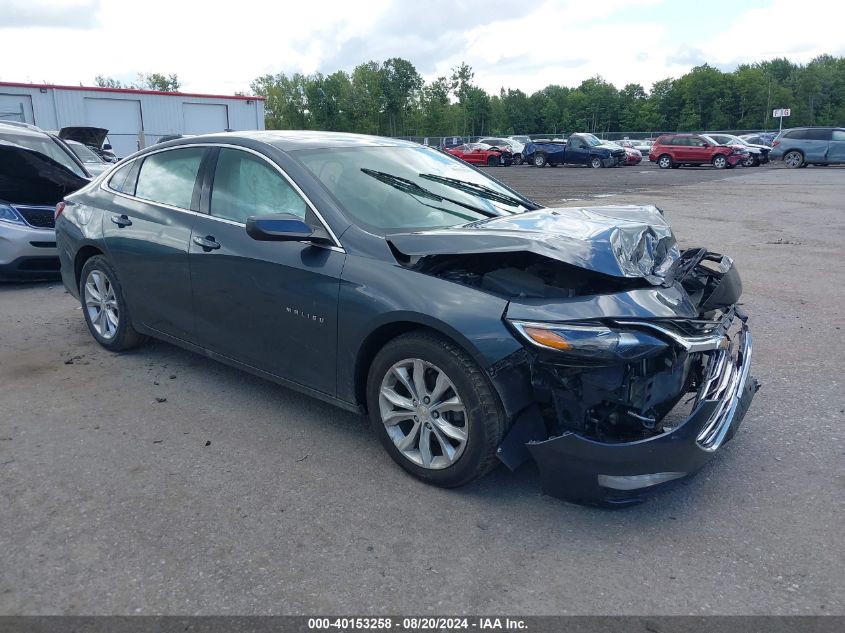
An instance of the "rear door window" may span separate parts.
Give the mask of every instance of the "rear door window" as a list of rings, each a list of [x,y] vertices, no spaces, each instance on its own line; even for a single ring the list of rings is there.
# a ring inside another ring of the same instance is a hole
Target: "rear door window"
[[[808,140],[827,141],[831,139],[832,129],[809,129],[805,131],[805,138]]]
[[[191,209],[194,190],[200,165],[206,149],[199,147],[169,150],[153,154],[145,158],[139,172],[135,195],[140,198],[184,209]]]
[[[304,200],[278,171],[265,160],[247,152],[225,148],[221,148],[216,167],[210,203],[210,212],[212,216],[243,223],[251,216],[285,213],[293,214],[303,219],[306,215],[306,204]]]

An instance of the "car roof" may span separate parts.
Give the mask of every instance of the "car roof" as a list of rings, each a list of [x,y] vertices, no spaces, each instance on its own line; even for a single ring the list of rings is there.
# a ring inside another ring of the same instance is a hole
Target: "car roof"
[[[276,147],[284,151],[307,149],[353,147],[423,147],[419,144],[409,141],[376,136],[348,133],[302,130],[260,130],[217,133],[184,138],[166,142],[168,146],[175,146],[183,144],[194,144],[198,142],[221,143],[231,142],[239,139],[259,141]]]
[[[0,122],[0,133],[17,136],[49,136],[49,134],[43,130],[35,126],[30,124],[8,121],[4,122]]]

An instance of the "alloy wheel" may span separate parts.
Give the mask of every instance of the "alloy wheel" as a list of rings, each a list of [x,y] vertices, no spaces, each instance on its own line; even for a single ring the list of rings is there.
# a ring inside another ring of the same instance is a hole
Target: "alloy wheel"
[[[794,151],[789,151],[784,157],[784,161],[787,166],[791,168],[801,167],[804,162],[803,157],[800,152]]]
[[[451,466],[461,457],[466,447],[468,435],[468,420],[464,404],[453,383],[441,369],[426,361],[416,358],[400,360],[390,368],[382,381],[379,393],[379,406],[381,419],[390,438],[400,453],[411,462],[423,468],[437,470]]]
[[[671,167],[672,163],[671,158],[667,156],[661,156],[658,162],[658,166],[661,168],[665,169]]]
[[[724,156],[716,156],[713,160],[713,166],[719,169],[726,168],[727,162]]]
[[[112,339],[116,334],[119,322],[119,310],[116,296],[111,281],[103,271],[94,269],[87,276],[84,286],[84,301],[91,325],[103,339]]]

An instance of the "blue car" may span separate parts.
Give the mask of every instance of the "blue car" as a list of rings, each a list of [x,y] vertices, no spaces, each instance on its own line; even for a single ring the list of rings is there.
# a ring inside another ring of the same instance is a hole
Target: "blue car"
[[[730,258],[701,249],[680,251],[667,219],[653,205],[546,209],[463,161],[435,149],[405,141],[341,133],[259,131],[184,138],[145,148],[56,207],[56,230],[63,282],[82,307],[80,314],[96,343],[116,353],[158,338],[369,417],[375,434],[397,465],[423,481],[448,488],[467,484],[502,462],[512,469],[533,458],[548,493],[583,503],[621,504],[639,500],[641,493],[696,472],[734,435],[757,387],[750,372],[751,336],[738,304],[742,283]]]
[[[787,167],[794,168],[806,167],[808,165],[824,165],[845,164],[845,128],[825,127],[806,127],[783,130],[774,141],[769,156],[771,160],[783,160]]]

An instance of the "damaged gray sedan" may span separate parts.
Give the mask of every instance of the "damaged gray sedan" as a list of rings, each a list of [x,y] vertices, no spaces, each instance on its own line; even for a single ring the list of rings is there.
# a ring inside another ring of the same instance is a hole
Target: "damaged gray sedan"
[[[468,483],[502,462],[512,469],[533,458],[546,493],[581,503],[622,504],[640,500],[643,493],[696,472],[735,433],[758,386],[750,372],[751,336],[738,302],[742,285],[731,258],[700,248],[679,251],[668,222],[656,207],[544,208],[464,162],[430,148],[391,139],[319,132],[257,132],[213,135],[176,140],[144,150],[59,205],[56,227],[64,284],[80,300],[91,335],[108,350],[121,351],[157,337],[349,409],[368,414],[378,437],[397,464],[423,481],[450,488]]]

